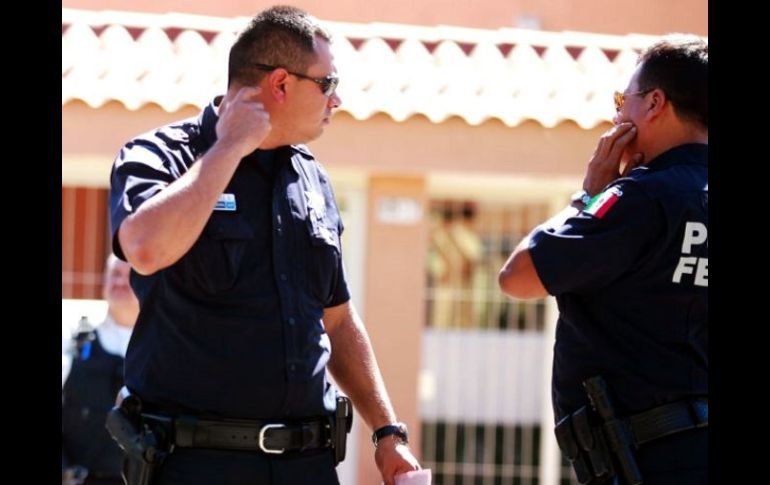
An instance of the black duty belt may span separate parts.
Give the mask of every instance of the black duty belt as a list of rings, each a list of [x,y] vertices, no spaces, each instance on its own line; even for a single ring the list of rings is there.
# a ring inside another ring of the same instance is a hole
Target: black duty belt
[[[678,401],[662,405],[625,418],[615,418],[601,376],[588,381],[586,387],[593,407],[586,405],[559,420],[555,428],[555,435],[560,448],[573,467],[579,483],[583,484],[606,483],[617,475],[623,477],[625,483],[640,484],[643,480],[632,450],[646,443],[671,435],[708,426],[708,398],[702,398]]]
[[[200,419],[193,416],[181,416],[173,418],[149,414],[143,414],[144,419],[172,428],[171,441],[174,446],[186,448],[202,448],[259,451],[269,454],[279,454],[289,451],[302,451],[321,448],[331,447],[332,437],[331,420],[327,418],[320,418],[303,421],[285,423],[227,419],[219,420]]]
[[[662,437],[696,428],[708,427],[708,398],[685,400],[665,404],[626,418],[626,422],[630,430],[634,443],[637,447],[642,444]]]

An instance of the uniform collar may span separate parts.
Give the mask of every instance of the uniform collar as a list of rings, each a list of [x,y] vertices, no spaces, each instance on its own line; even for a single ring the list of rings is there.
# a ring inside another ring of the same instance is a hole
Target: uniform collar
[[[224,97],[220,95],[211,100],[198,117],[198,122],[207,147],[211,146],[217,141],[216,124],[218,120],[218,107]],[[276,157],[287,156],[291,158],[291,166],[295,172],[300,173],[301,170],[298,164],[301,163],[299,159],[314,160],[314,156],[303,143],[276,148]]]
[[[211,146],[217,141],[216,128],[216,124],[218,120],[217,106],[221,103],[223,96],[220,95],[212,99],[212,100],[204,109],[199,116],[198,120],[203,138],[207,147]]]
[[[692,143],[677,146],[670,149],[661,154],[649,163],[644,166],[651,170],[658,170],[675,165],[682,165],[695,164],[708,166],[708,144]]]

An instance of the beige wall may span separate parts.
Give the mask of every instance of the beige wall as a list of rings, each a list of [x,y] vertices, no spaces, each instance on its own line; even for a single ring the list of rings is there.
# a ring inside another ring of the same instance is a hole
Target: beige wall
[[[347,113],[338,112],[323,136],[309,145],[320,161],[329,168],[351,168],[359,171],[421,176],[429,173],[452,172],[468,172],[478,175],[512,174],[532,177],[580,176],[600,134],[610,126],[607,122],[587,131],[568,120],[552,128],[546,128],[534,121],[527,121],[515,127],[508,127],[496,119],[472,127],[456,116],[436,125],[422,116],[415,116],[399,124],[383,113],[359,122]],[[133,136],[171,121],[196,115],[198,109],[190,106],[176,113],[168,113],[152,103],[132,112],[117,102],[111,102],[96,110],[81,102],[71,102],[62,107],[63,134],[62,138],[63,178],[71,177],[79,164],[92,175],[105,181],[101,186],[107,186],[110,165],[118,149]]]
[[[609,127],[609,123],[602,124],[590,130],[583,129],[570,120],[548,129],[535,121],[528,121],[514,127],[508,127],[498,120],[490,120],[477,126],[471,126],[456,116],[437,125],[422,116],[414,116],[399,124],[384,114],[378,114],[361,123],[345,112],[336,114],[325,135],[311,144],[314,151],[324,164],[334,167],[339,166],[406,174],[422,174],[446,171],[472,172],[477,175],[506,173],[510,174],[543,176],[564,175],[582,175],[585,164],[593,151],[596,141],[601,133]]]
[[[425,282],[423,269],[427,252],[427,227],[425,223],[426,199],[426,186],[423,178],[373,175],[370,179],[369,191],[367,239],[367,275],[365,288],[366,324],[391,399],[399,419],[407,424],[410,431],[411,448],[419,456],[421,448],[417,392],[417,380],[420,367],[422,329],[424,325]],[[418,203],[422,209],[423,218],[408,224],[383,223],[377,215],[382,198],[397,197]],[[364,429],[359,441],[363,445],[359,454],[358,485],[376,485],[381,482],[371,451],[370,430]]]
[[[72,154],[83,154],[108,156],[110,163],[122,145],[135,136],[173,121],[197,115],[200,110],[196,107],[189,106],[179,111],[170,113],[165,111],[156,104],[148,104],[135,111],[130,111],[121,102],[111,101],[95,109],[80,101],[72,101],[62,107],[62,154],[65,159]]]
[[[479,0],[471,2],[466,0],[336,0],[321,2],[310,0],[294,0],[288,3],[306,9],[321,19],[357,22],[386,22],[425,25],[445,24],[481,28],[520,27],[522,19],[531,18],[537,19],[541,30],[569,30],[619,34],[631,33],[660,34],[675,31],[684,31],[704,35],[708,35],[708,0],[645,1],[633,0]],[[62,7],[100,10],[105,9],[156,12],[174,11],[219,16],[251,16],[267,6],[285,2],[258,0],[226,0],[215,2],[204,0],[63,0]]]

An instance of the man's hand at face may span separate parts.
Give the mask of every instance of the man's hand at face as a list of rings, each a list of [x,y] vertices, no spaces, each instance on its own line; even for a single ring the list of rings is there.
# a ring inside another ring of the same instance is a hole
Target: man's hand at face
[[[627,145],[633,140],[637,133],[636,127],[630,122],[623,122],[612,127],[601,136],[594,153],[589,163],[582,187],[592,196],[597,194],[608,184],[623,175],[627,174],[630,170],[643,162],[642,153],[635,154],[623,165],[621,174],[622,156]]]
[[[237,91],[233,97],[225,96],[219,107],[219,119],[216,126],[216,131],[218,139],[217,144],[221,144],[226,147],[234,149],[242,158],[256,150],[268,135],[271,130],[270,116],[258,98],[262,88],[256,87],[243,87]]]

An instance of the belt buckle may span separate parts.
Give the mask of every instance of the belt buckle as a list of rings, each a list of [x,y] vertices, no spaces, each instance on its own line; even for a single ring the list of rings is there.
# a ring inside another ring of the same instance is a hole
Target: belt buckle
[[[280,454],[284,453],[285,449],[271,449],[266,447],[264,442],[265,436],[266,431],[270,429],[278,429],[287,427],[283,424],[266,424],[260,429],[258,439],[258,445],[261,451],[268,454]]]

